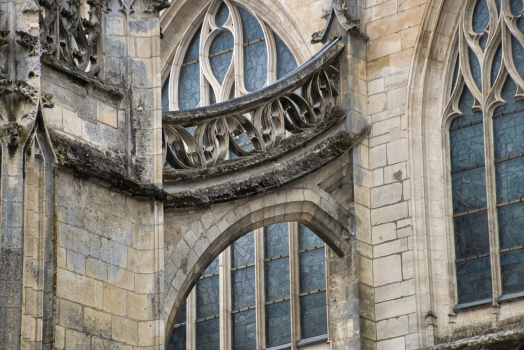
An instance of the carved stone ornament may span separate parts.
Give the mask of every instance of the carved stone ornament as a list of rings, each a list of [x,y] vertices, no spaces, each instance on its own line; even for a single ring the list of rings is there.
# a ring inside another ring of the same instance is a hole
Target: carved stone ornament
[[[39,97],[38,94],[38,90],[31,85],[25,81],[18,80],[14,81],[10,80],[8,76],[4,74],[0,74],[0,97],[15,93],[20,96],[24,97],[31,102],[36,105],[38,102]]]
[[[8,146],[12,148],[17,148],[20,143],[22,133],[23,129],[17,122],[11,122],[7,124],[3,125],[4,133]]]
[[[280,145],[287,132],[294,134],[315,128],[335,106],[335,97],[339,96],[338,87],[339,70],[331,63],[343,46],[337,46],[337,39],[319,51],[311,61],[316,63],[299,70],[287,79],[294,84],[279,83],[232,102],[228,102],[232,107],[222,113],[211,114],[208,118],[168,122],[164,119],[164,159],[172,167],[176,169],[205,168],[226,161],[230,156],[243,157],[265,152]],[[243,99],[256,101],[245,107],[232,108]],[[196,127],[192,134],[185,128]],[[190,110],[177,113],[190,115]],[[300,95],[296,93],[298,87],[301,91]],[[254,100],[259,94],[261,99]],[[276,91],[270,94],[265,91]]]
[[[160,11],[170,6],[170,4],[168,0],[145,0],[142,2],[143,8],[143,12],[150,13],[155,13]]]
[[[42,92],[41,93],[41,97],[42,107],[45,108],[54,108],[54,104],[52,101],[53,95],[48,93]]]
[[[9,36],[10,32],[9,30],[0,30],[0,46],[2,46],[8,44],[9,40],[8,42],[7,36]]]
[[[109,11],[107,7],[107,0],[88,0],[89,10],[89,19],[81,17],[80,0],[39,0],[42,10],[40,13],[40,39],[43,51],[61,61],[65,62],[78,69],[96,76],[100,69],[99,62],[100,41],[102,30],[102,19],[103,13]]]
[[[324,29],[320,31],[313,33],[311,43],[313,44],[322,42],[325,38],[326,33],[328,32],[333,20],[337,20],[346,32],[356,31],[360,31],[360,20],[352,18],[349,12],[349,6],[344,2],[341,6],[333,4],[331,8],[327,13],[323,13],[322,18],[326,18],[326,25]]]
[[[40,55],[42,51],[40,45],[39,38],[28,33],[24,31],[16,31],[17,37],[16,41],[19,45],[23,47],[28,51],[28,55],[31,56]]]

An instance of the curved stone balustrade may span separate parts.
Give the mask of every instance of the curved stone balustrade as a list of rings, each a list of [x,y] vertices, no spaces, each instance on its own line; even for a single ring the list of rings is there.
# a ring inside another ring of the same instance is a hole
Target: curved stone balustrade
[[[251,94],[222,103],[206,107],[182,111],[168,112],[163,114],[164,160],[175,169],[192,169],[205,168],[216,165],[228,159],[231,153],[238,157],[243,157],[263,153],[280,145],[285,136],[286,131],[296,134],[317,127],[331,111],[335,105],[335,98],[339,95],[338,86],[339,70],[332,64],[344,46],[338,37],[334,37],[316,54],[302,65],[272,85]],[[195,127],[193,132],[188,131],[187,127]],[[245,141],[245,145],[239,144],[239,139]]]

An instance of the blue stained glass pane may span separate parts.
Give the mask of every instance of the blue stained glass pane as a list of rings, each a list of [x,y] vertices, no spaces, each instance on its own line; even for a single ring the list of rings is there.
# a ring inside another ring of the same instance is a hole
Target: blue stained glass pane
[[[484,120],[481,112],[473,112],[472,107],[474,103],[474,97],[465,85],[462,94],[459,101],[459,108],[463,115],[454,119],[451,124],[449,128],[454,128],[459,126],[468,124],[472,122],[480,121]]]
[[[511,12],[514,16],[517,16],[522,12],[523,6],[522,0],[510,0],[510,4]]]
[[[457,276],[457,281],[458,303],[467,303],[492,298],[492,284],[491,273],[490,256],[461,262],[456,264]]]
[[[232,85],[229,97],[229,99],[231,99],[235,98],[235,83],[232,84],[234,85]]]
[[[229,9],[226,4],[222,2],[215,16],[215,24],[220,28],[225,24],[229,16]]]
[[[277,224],[273,224],[265,227],[264,232],[264,244],[265,258],[270,258],[286,254],[289,252],[289,242],[288,223],[279,223]]]
[[[511,36],[512,48],[512,53],[513,59],[515,66],[521,77],[524,77],[524,50],[522,46],[518,40],[513,36]]]
[[[233,52],[228,52],[223,54],[209,58],[210,64],[213,74],[221,85],[228,70],[233,56]]]
[[[524,249],[520,249],[515,251],[503,252],[500,256],[501,268],[502,288],[503,294],[507,294],[516,293],[524,291]]]
[[[233,350],[256,350],[256,309],[251,309],[245,311],[239,312],[232,315],[233,325]]]
[[[454,218],[455,247],[456,253],[456,259],[461,259],[489,253],[489,236],[488,217],[487,210]]]
[[[524,17],[520,17],[522,18],[519,18],[517,22],[517,26],[522,33],[524,33]]]
[[[301,338],[304,339],[326,334],[327,334],[327,318],[326,295],[326,291],[321,292],[300,297],[300,310],[301,332]]]
[[[259,23],[254,16],[249,13],[249,12],[242,8],[238,7],[238,10],[240,14],[242,24],[243,38],[243,44],[265,37],[263,31]]]
[[[267,52],[266,43],[264,41],[253,44],[244,47],[244,83],[247,91],[252,92],[261,89],[267,81]]]
[[[456,170],[484,163],[484,146],[483,123],[450,131],[450,153],[451,169]]]
[[[290,296],[290,284],[289,261],[289,257],[285,257],[276,260],[265,262],[265,297],[266,301],[272,301],[284,298]]]
[[[491,86],[493,86],[499,73],[501,64],[502,56],[502,47],[500,44],[494,56],[492,65],[491,70]]]
[[[497,9],[497,13],[500,14],[501,0],[495,0],[496,7]]]
[[[299,223],[298,226],[298,249],[301,250],[309,248],[312,248],[324,244],[324,241],[321,239],[307,227]]]
[[[186,303],[184,303],[181,310],[178,315],[176,323],[177,324],[185,323],[186,321]]]
[[[219,271],[219,258],[217,257],[210,263],[204,272],[203,275],[204,276],[216,273],[220,272]]]
[[[478,0],[475,6],[473,14],[472,25],[473,30],[477,33],[482,33],[485,29],[489,23],[489,10],[487,5],[486,0]]]
[[[290,305],[290,300],[284,301],[268,305],[266,305],[266,347],[271,347],[279,345],[286,344],[291,342],[291,328]]]
[[[293,55],[285,43],[274,33],[273,34],[274,38],[276,47],[277,55],[277,80],[285,76],[285,75],[293,70],[298,67],[297,63]]]
[[[318,290],[326,287],[325,249],[323,248],[313,250],[299,253],[300,275],[300,293],[303,293]]]
[[[195,108],[198,104],[200,100],[200,70],[199,63],[195,63],[181,68],[180,73],[178,91],[178,95],[179,109],[183,110]]]
[[[251,267],[243,268],[238,270],[232,271],[231,275],[232,297],[232,307],[233,311],[256,305],[255,304],[255,266],[249,266]]]
[[[183,63],[188,63],[199,59],[199,50],[201,31],[201,26],[196,32],[190,42],[184,57]]]
[[[162,111],[165,112],[169,111],[169,82],[170,76],[168,76],[162,87],[161,94],[162,107]]]
[[[484,50],[485,52],[485,48],[487,43],[488,38],[488,34],[485,34],[481,36],[479,40],[479,44],[483,52]]]
[[[210,320],[199,322],[196,323],[196,350],[220,350],[220,337],[219,318],[215,318]]]
[[[171,335],[168,346],[167,345],[167,350],[186,350],[186,326],[182,326],[174,329]]]
[[[497,208],[498,216],[498,222],[500,242],[500,249],[505,249],[520,246],[524,244],[524,202],[520,202],[504,206]]]
[[[212,87],[210,85],[209,89],[210,95],[210,105],[216,104],[216,96]]]
[[[482,207],[486,207],[486,191],[485,170],[484,166],[470,170],[457,173],[452,175],[453,210],[454,214],[462,213]]]
[[[482,91],[481,72],[481,68],[478,59],[473,51],[468,46],[468,52],[469,60],[471,71],[471,73],[475,82],[475,83],[480,91]]]
[[[524,196],[524,156],[503,161],[495,164],[496,170],[497,203],[504,203],[515,200],[520,199]]]
[[[233,48],[234,44],[233,34],[230,32],[226,30],[222,30],[213,40],[210,46],[209,53],[210,55],[215,54],[228,49]]]
[[[200,319],[212,316],[219,315],[219,275],[199,280],[196,285],[197,289],[197,319]]]
[[[510,112],[519,109],[524,108],[524,100],[513,101],[517,91],[517,87],[513,80],[508,76],[505,82],[501,92],[501,96],[506,102],[506,104],[498,107],[494,110],[494,115],[499,115],[506,112]]]
[[[495,159],[499,159],[524,153],[524,113],[520,112],[499,118],[493,119],[494,135],[494,153]]]
[[[254,249],[254,233],[255,232],[251,231],[233,243],[232,248],[232,267],[237,267],[247,265],[255,262]]]
[[[457,58],[454,69],[452,81],[452,87],[451,92],[453,92],[455,88],[458,77],[459,67],[460,67],[459,60],[460,56],[458,55],[457,54]]]

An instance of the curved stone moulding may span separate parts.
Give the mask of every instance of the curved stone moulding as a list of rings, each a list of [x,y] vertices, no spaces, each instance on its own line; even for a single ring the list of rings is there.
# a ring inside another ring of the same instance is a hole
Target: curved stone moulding
[[[340,42],[340,37],[334,37],[316,54],[302,65],[275,83],[263,89],[245,96],[211,106],[183,111],[168,112],[163,114],[164,163],[175,169],[193,169],[206,168],[225,162],[231,153],[238,157],[246,157],[262,153],[279,146],[285,137],[286,131],[292,134],[298,134],[315,127],[327,117],[335,105],[335,99],[339,95],[338,86],[339,70],[332,64],[344,46]],[[252,150],[245,150],[236,142],[243,133],[251,146]],[[195,127],[193,133],[187,130],[188,127]]]

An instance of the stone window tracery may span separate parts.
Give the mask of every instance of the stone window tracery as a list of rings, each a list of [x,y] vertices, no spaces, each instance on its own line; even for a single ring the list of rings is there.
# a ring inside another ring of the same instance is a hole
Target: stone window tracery
[[[226,101],[235,97],[239,97],[258,90],[275,82],[297,67],[297,62],[291,51],[281,38],[257,15],[228,0],[216,0],[210,4],[200,25],[182,43],[175,56],[171,73],[163,88],[163,110],[182,110],[205,106]]]
[[[260,348],[286,348],[293,343],[299,346],[315,342],[326,342],[328,326],[326,278],[326,244],[307,227],[295,222],[271,225],[248,233],[236,241],[209,265],[193,289],[178,317],[167,350],[196,349],[221,349],[252,350]]]
[[[452,204],[452,215],[455,249],[456,300],[457,308],[501,301],[524,295],[524,82],[524,24],[522,0],[471,0],[467,4],[461,19],[455,40],[457,57],[449,71],[451,76],[450,95],[445,111],[449,140],[449,160],[448,165]]]

